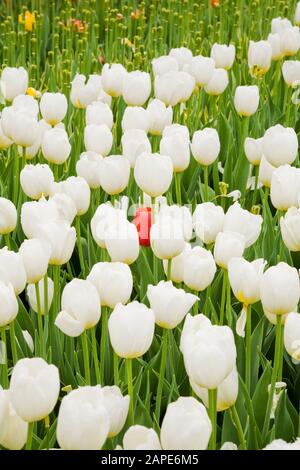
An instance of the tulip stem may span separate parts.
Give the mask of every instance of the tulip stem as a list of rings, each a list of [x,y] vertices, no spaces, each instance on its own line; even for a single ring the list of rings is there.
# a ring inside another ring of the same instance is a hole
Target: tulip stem
[[[163,387],[165,376],[165,372],[167,359],[168,337],[168,331],[165,327],[163,330],[162,341],[161,356],[161,360],[158,385],[156,399],[155,415],[157,423],[159,424],[160,416],[161,404]]]
[[[95,371],[96,379],[97,384],[101,384],[100,375],[100,371],[98,355],[97,350],[96,330],[96,326],[95,325],[92,329],[91,327],[92,348],[93,352],[93,358]]]
[[[209,389],[208,391],[209,405],[209,416],[211,421],[212,427],[212,431],[209,443],[209,449],[212,450],[216,450],[217,432],[217,389]]]
[[[177,204],[181,206],[182,204],[181,186],[180,175],[180,173],[176,172],[174,175],[175,180],[175,184],[176,196]]]
[[[18,356],[16,343],[15,326],[14,321],[12,321],[9,326],[10,338],[11,348],[12,352],[13,364],[15,365],[18,360]]]
[[[113,368],[114,370],[114,384],[117,385],[118,385],[119,381],[119,360],[118,355],[114,352]]]
[[[171,274],[172,264],[172,260],[171,258],[167,260],[167,280],[170,281],[171,279]]]
[[[85,378],[87,385],[91,385],[90,365],[89,362],[89,353],[87,341],[87,333],[85,329],[81,336],[82,346],[83,352],[84,366]]]
[[[209,201],[208,188],[208,166],[204,166],[204,198],[204,202],[208,202]]]
[[[28,422],[28,427],[27,438],[25,450],[31,450],[32,445],[33,433],[34,426],[34,422],[30,422],[29,424]]]
[[[224,269],[223,271],[223,275],[222,290],[221,296],[220,315],[220,325],[222,326],[224,322],[225,301],[226,293],[227,279],[228,275],[227,274],[227,270]]]
[[[275,345],[274,362],[271,379],[271,384],[268,399],[265,417],[263,428],[262,436],[264,441],[269,428],[269,423],[271,415],[272,407],[276,381],[280,365],[281,344],[282,332],[282,324],[281,326],[282,316],[277,314]]]
[[[233,423],[235,427],[239,438],[241,451],[242,450],[247,450],[246,446],[246,442],[244,437],[244,433],[242,427],[235,405],[233,405],[230,409],[230,415]]]
[[[226,281],[227,292],[226,301],[226,313],[227,323],[229,327],[232,327],[232,321],[231,302],[231,288],[228,276],[228,271],[225,272],[227,272]]]
[[[1,351],[0,349],[1,356],[0,356],[2,367],[2,384],[4,389],[8,389],[8,368],[7,359],[8,361],[7,355],[7,351],[6,334],[5,327],[1,327],[3,328],[0,328],[0,334],[2,344],[1,345]]]
[[[103,385],[105,381],[105,357],[107,338],[107,311],[106,307],[102,307],[101,318],[101,329],[100,350],[100,381],[101,385]]]
[[[133,392],[132,372],[132,359],[126,357],[127,382],[128,388],[128,393],[130,398],[129,409],[129,424],[132,425],[134,424],[134,411]]]
[[[18,146],[16,145],[15,159],[14,164],[14,172],[15,182],[13,190],[13,202],[15,206],[17,206],[19,189],[19,161]]]
[[[44,338],[43,324],[41,308],[40,292],[39,287],[39,282],[38,282],[36,283],[35,284],[35,289],[37,304],[37,313],[38,323],[38,327],[40,342],[41,354],[42,358],[45,358]]]
[[[258,183],[259,169],[259,165],[256,165],[255,168],[255,176],[254,189],[253,193],[252,206],[254,206],[256,204],[258,188]]]
[[[77,242],[79,259],[80,263],[81,271],[82,276],[85,277],[85,268],[83,252],[82,248],[81,235],[80,220],[80,216],[76,216],[76,223],[75,221],[76,226]]]
[[[245,361],[245,383],[250,396],[251,396],[251,305],[247,306],[245,305],[244,307],[246,311],[246,340]]]
[[[5,244],[10,251],[11,247],[10,237],[9,233],[5,234],[4,235]]]

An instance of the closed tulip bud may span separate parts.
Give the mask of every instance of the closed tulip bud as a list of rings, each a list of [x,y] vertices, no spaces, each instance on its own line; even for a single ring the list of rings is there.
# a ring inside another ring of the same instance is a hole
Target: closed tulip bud
[[[42,240],[33,238],[29,240],[25,240],[21,245],[19,249],[19,253],[21,257],[26,271],[27,283],[36,283],[44,277],[47,271],[51,252],[51,248],[49,244]]]
[[[170,71],[162,75],[155,77],[154,87],[155,93],[155,97],[163,102],[167,105],[173,106],[179,103],[187,101],[190,97],[195,87],[195,79],[188,73],[183,71],[179,72]]]
[[[63,220],[67,222],[71,225],[77,213],[77,210],[74,202],[71,197],[66,194],[62,193],[57,193],[48,199],[49,205],[54,206],[54,210],[57,216],[54,220]]]
[[[16,111],[24,112],[25,113],[36,119],[38,118],[39,110],[39,106],[37,100],[32,97],[33,96],[25,95],[19,95],[14,98],[12,105],[12,108]]]
[[[17,68],[11,67],[5,67],[1,75],[1,79],[0,84],[1,90],[4,97],[7,101],[12,101],[16,96],[21,94],[25,94],[28,87],[28,72],[22,67]]]
[[[100,450],[107,439],[110,427],[110,420],[109,415],[103,403],[102,392],[100,385],[93,386],[86,386],[73,390],[67,395],[63,397],[58,414],[56,437],[60,448],[64,450]]]
[[[38,164],[34,165],[28,164],[20,171],[20,182],[23,192],[29,197],[33,199],[40,199],[41,196],[47,196],[51,195],[52,191],[52,187],[54,182],[54,178],[53,173],[50,167],[46,164]]]
[[[4,327],[13,321],[16,317],[18,313],[18,304],[14,290],[14,289],[11,283],[8,284],[0,280],[0,293],[1,297],[0,312],[0,328]]]
[[[70,176],[65,180],[55,184],[53,191],[56,192],[65,194],[71,198],[74,203],[76,207],[77,215],[82,215],[86,213],[89,207],[90,203],[90,189],[88,184],[85,179],[79,176]]]
[[[165,103],[157,99],[153,99],[147,106],[148,121],[149,123],[148,130],[151,134],[156,135],[161,135],[165,127],[171,124],[173,116],[173,111],[171,106],[166,107]]]
[[[270,188],[271,184],[272,175],[276,167],[275,167],[269,163],[267,159],[262,155],[261,161],[259,165],[259,174],[258,178],[260,183],[261,183],[265,186]]]
[[[257,259],[251,262],[249,262],[243,258],[236,258],[231,259],[228,264],[228,269],[229,281],[234,294],[237,299],[246,306],[258,302],[260,299],[260,284],[266,262],[264,259]]]
[[[158,221],[151,226],[150,233],[150,239],[151,247],[154,253],[154,255],[160,259],[170,259],[179,255],[183,250],[185,246],[184,233],[183,227],[181,223],[178,219],[167,216],[163,217],[160,217]]]
[[[0,280],[7,284],[12,284],[14,290],[17,296],[24,290],[26,283],[26,273],[21,255],[12,251],[7,249],[7,247],[3,247],[5,248],[0,249]]]
[[[285,320],[284,333],[284,345],[286,350],[291,357],[296,361],[300,361],[300,314],[293,312],[288,314]]]
[[[294,18],[294,20],[295,24],[299,26],[300,24],[300,2],[297,2]]]
[[[253,86],[238,86],[235,91],[234,101],[234,105],[236,110],[239,115],[244,116],[250,116],[254,114],[257,110],[259,103],[259,88],[255,85]]]
[[[43,94],[43,95],[40,101],[40,108],[43,119],[48,123],[53,126],[57,124],[63,120],[67,112],[68,104],[67,100],[65,95],[61,93],[51,93],[47,92]]]
[[[11,232],[16,228],[17,220],[17,212],[16,208],[12,202],[8,199],[1,197],[0,198],[0,234],[2,235],[7,234]]]
[[[97,153],[90,151],[85,152],[81,153],[80,158],[76,164],[76,170],[77,176],[84,178],[87,183],[91,189],[95,189],[100,187],[100,182],[101,162],[103,157]]]
[[[176,401],[169,404],[164,417],[161,428],[161,442],[164,450],[206,450],[212,430],[212,426],[205,407],[193,397],[179,397]]]
[[[38,123],[37,119],[26,112],[26,110],[17,110],[12,106],[3,109],[1,117],[1,121],[2,129],[6,136],[15,143],[23,147],[28,147],[32,146],[36,139],[38,135]]]
[[[52,199],[47,200],[42,197],[39,201],[32,201],[23,203],[21,210],[21,225],[24,232],[27,238],[36,238],[39,231],[40,225],[53,221],[59,220],[59,213],[58,208],[55,203],[52,202]]]
[[[18,361],[14,367],[12,372],[10,384],[10,395],[13,406],[17,413],[24,421],[29,422],[39,421],[49,415],[53,410],[58,399],[60,387],[59,371],[57,367],[48,363],[41,358],[25,358]]]
[[[183,138],[188,141],[190,140],[189,130],[187,126],[182,125],[175,123],[165,127],[163,131],[162,137],[167,137],[177,135],[177,134],[181,134]]]
[[[186,315],[183,327],[180,340],[180,348],[181,352],[183,352],[185,347],[188,342],[188,337],[189,339],[190,334],[196,334],[198,330],[202,328],[211,326],[211,324],[210,320],[206,316],[202,314],[198,314],[193,316],[189,314]]]
[[[298,207],[298,196],[300,189],[300,169],[293,167],[289,165],[283,165],[274,170],[272,175],[270,188],[270,193],[271,201],[274,207],[279,210],[286,210],[293,206]]]
[[[175,58],[168,55],[164,55],[157,58],[154,58],[151,63],[152,65],[153,74],[154,76],[158,75],[162,75],[170,71],[178,71],[179,67],[177,60]]]
[[[300,36],[299,27],[297,26],[293,26],[295,27],[286,28],[282,31],[280,35],[281,43],[281,50],[284,56],[291,56],[295,54],[299,51],[300,45]]]
[[[105,92],[109,95],[113,97],[117,97],[122,95],[123,89],[123,84],[128,75],[126,69],[120,64],[104,64],[101,77],[102,81],[102,86]]]
[[[179,70],[183,70],[185,66],[189,64],[193,56],[192,51],[189,49],[185,47],[180,47],[178,48],[174,48],[170,50],[169,55],[170,57],[174,58],[177,62]]]
[[[38,305],[35,286],[34,284],[28,284],[26,291],[27,296],[30,307],[35,312],[43,315],[47,314],[50,309],[52,303],[54,291],[54,284],[51,278],[47,277],[47,304],[48,310],[46,313],[45,309],[46,305],[45,304],[45,290],[44,279],[41,279],[38,284],[40,296],[40,312],[38,312]]]
[[[136,70],[138,71],[133,71],[127,74],[126,78],[123,82],[123,87],[122,92],[123,98],[127,105],[132,106],[142,106],[148,99],[150,95],[151,91],[151,81],[150,76],[148,73]]]
[[[283,53],[281,47],[281,39],[280,34],[276,33],[270,33],[268,36],[268,41],[271,46],[272,50],[272,60],[276,60],[275,61],[282,59],[283,55]]]
[[[84,130],[84,141],[85,147],[87,151],[92,151],[103,156],[108,155],[112,147],[113,142],[113,138],[112,134],[110,130],[106,125],[101,125],[91,124],[86,126]]]
[[[170,217],[170,218],[175,219],[181,224],[183,231],[184,237],[186,241],[190,240],[192,237],[193,231],[192,216],[188,207],[175,205],[175,204],[169,206],[165,203],[160,205],[158,216],[160,220],[161,217],[162,219]]]
[[[206,289],[212,282],[216,272],[216,265],[213,256],[211,252],[201,247],[197,246],[191,249],[184,260],[184,271],[183,280],[186,285],[191,289],[198,291],[202,291]]]
[[[188,67],[188,71],[195,79],[196,85],[201,86],[199,87],[206,85],[212,77],[215,67],[215,63],[214,59],[200,55],[199,55],[192,58],[190,62]]]
[[[178,133],[171,136],[166,136],[161,139],[160,144],[160,153],[163,155],[168,155],[172,160],[173,164],[174,172],[181,172],[185,170],[189,166],[190,160],[190,148],[189,141],[184,138],[182,134]]]
[[[154,154],[143,152],[137,157],[134,169],[134,177],[136,182],[140,189],[152,197],[160,196],[168,190],[171,184],[173,175],[173,164],[171,158],[168,156],[155,153]]]
[[[218,133],[215,129],[211,128],[204,128],[206,129],[196,131],[193,135],[191,146],[191,149],[193,156],[196,160],[199,163],[206,166],[212,164],[217,158],[219,154],[220,150],[220,142],[219,138]]]
[[[123,133],[121,140],[122,148],[122,152],[123,156],[127,158],[130,163],[131,168],[134,168],[136,160],[139,155],[144,152],[151,153],[151,145],[149,140],[145,131],[140,129],[128,129]]]
[[[129,130],[135,129],[139,129],[148,132],[149,122],[147,110],[142,107],[134,106],[128,106],[125,110],[123,115],[121,124],[122,126],[122,131],[125,132]]]
[[[280,224],[281,234],[283,241],[287,248],[291,251],[300,251],[300,210],[294,207],[290,207],[287,211],[284,217],[280,217]]]
[[[105,125],[111,130],[113,125],[113,114],[108,104],[103,103],[99,101],[89,104],[86,110],[86,126],[93,124],[98,126]]]
[[[54,265],[61,265],[67,263],[70,259],[72,255],[74,248],[76,240],[76,231],[74,227],[70,227],[68,223],[62,220],[59,221],[51,221],[40,226],[37,232],[38,239],[39,238],[45,239],[51,246],[51,254],[49,264]]]
[[[129,358],[131,359],[139,357],[146,353],[150,347],[154,336],[155,318],[153,311],[145,305],[136,301],[124,306],[121,304],[117,304],[109,318],[108,323],[109,336],[113,348],[117,355],[123,358]]]
[[[223,231],[235,232],[239,233],[244,236],[245,242],[245,248],[249,247],[256,242],[260,234],[263,220],[262,216],[254,214],[244,209],[242,209],[239,203],[235,202],[232,206],[230,206],[225,216],[224,220]]]
[[[230,232],[219,232],[217,236],[215,241],[214,252],[214,258],[217,265],[224,269],[227,269],[230,259],[234,257],[242,257],[245,247],[245,237],[239,233],[235,232]]]
[[[231,44],[230,45],[220,44],[215,43],[212,47],[210,55],[213,60],[214,60],[215,64],[216,67],[219,68],[229,70],[232,66],[234,62],[235,58],[235,46]]]
[[[225,217],[223,208],[221,206],[217,206],[210,202],[198,204],[193,214],[193,226],[197,236],[201,239],[203,243],[208,244],[214,243],[216,238],[217,234],[223,230],[224,218]]]
[[[266,74],[269,69],[271,65],[272,55],[272,48],[269,42],[264,40],[262,40],[257,42],[251,41],[250,42],[248,50],[248,65],[250,70],[250,74],[255,77],[256,76],[260,76]]]
[[[107,204],[102,204],[98,207],[91,220],[91,229],[92,235],[96,243],[102,248],[106,248],[105,241],[106,233],[113,225],[117,225],[122,222],[127,222],[126,213],[122,210],[116,209],[112,207],[110,203],[105,203]]]
[[[207,83],[205,84],[204,88],[207,94],[214,96],[216,96],[220,95],[224,92],[227,87],[229,83],[228,73],[225,69],[219,68],[221,69],[214,69],[213,73],[211,77]]]
[[[217,392],[217,412],[223,411],[229,408],[234,405],[237,399],[239,386],[238,381],[238,375],[236,367],[233,370],[226,378],[218,387]],[[209,404],[208,395],[208,390],[205,388],[199,386],[191,381],[191,386],[196,395],[200,398],[206,407],[207,409]]]
[[[107,250],[110,257],[113,262],[120,262],[131,265],[138,258],[139,252],[139,240],[138,233],[136,227],[133,223],[128,222],[127,220],[123,221],[120,219],[118,224],[110,226],[105,233],[105,245]]]
[[[76,337],[82,334],[86,330],[91,328],[97,324],[100,318],[101,312],[101,308],[100,299],[96,288],[90,281],[78,279],[74,279],[66,285],[62,293],[61,305],[62,311],[56,316],[55,324],[62,332],[71,337]]]
[[[184,274],[184,268],[185,260],[187,255],[191,250],[192,249],[190,244],[186,242],[183,251],[177,256],[173,258],[172,258],[170,279],[174,282],[179,283],[183,282]],[[163,260],[163,267],[166,275],[167,275],[168,267],[168,262],[167,260]]]
[[[90,75],[87,81],[85,76],[80,74],[76,74],[76,75],[71,83],[71,88],[70,99],[73,105],[77,108],[86,108],[90,104],[97,100],[100,95],[102,90],[101,77],[96,75]]]
[[[124,156],[120,155],[111,155],[101,160],[100,173],[100,180],[101,186],[105,192],[111,195],[119,194],[125,189],[128,184],[130,173],[130,163]]]
[[[283,63],[282,68],[282,74],[286,84],[292,87],[294,83],[298,83],[300,80],[300,61],[298,61],[288,60]]]
[[[161,280],[156,286],[148,285],[147,291],[147,295],[151,308],[155,315],[155,321],[161,328],[173,329],[181,322],[197,300],[199,300],[197,296],[186,292],[182,289],[175,288],[171,281],[166,282]]]
[[[9,390],[2,390],[0,387],[0,445],[7,449],[12,450],[21,450],[25,444],[27,439],[28,428],[28,424],[18,415],[12,405]]]
[[[292,311],[296,311],[300,295],[299,275],[296,269],[283,262],[281,262],[275,266],[273,266],[266,270],[262,277],[260,285],[260,292],[261,300],[264,310],[274,315],[283,315]]]
[[[245,140],[244,145],[244,149],[247,159],[252,165],[257,166],[259,165],[263,156],[262,150],[262,146],[263,138],[255,139],[248,137]]]
[[[92,268],[87,278],[97,289],[101,302],[101,306],[107,306],[111,308],[115,307],[117,303],[126,304],[130,298],[133,287],[133,279],[131,271],[128,265],[120,262],[101,262],[95,264]]]
[[[115,386],[106,386],[101,389],[102,398],[103,404],[108,413],[109,417],[110,425],[108,436],[110,438],[115,436],[121,431],[125,424],[128,412],[130,399],[129,395],[123,396],[120,390],[120,388],[114,385]]]
[[[38,132],[37,136],[35,140],[31,146],[25,148],[25,153],[26,160],[30,160],[34,158],[37,154],[41,146],[42,139],[46,131],[51,129],[51,126],[42,119],[38,123]],[[18,151],[20,156],[22,156],[24,151],[24,147],[18,146]],[[59,124],[56,126],[58,127],[61,125]]]
[[[273,33],[277,33],[279,34],[284,30],[292,27],[292,23],[286,18],[276,17],[278,18],[273,18],[271,21],[271,32]]]
[[[59,164],[63,164],[68,158],[70,154],[71,150],[71,146],[68,137],[68,135],[65,130],[61,128],[55,127],[45,132],[43,136],[42,141],[41,147],[44,158],[51,163]]]
[[[125,433],[123,439],[123,450],[161,450],[161,447],[158,436],[154,429],[139,425],[135,425],[129,427]]]
[[[278,124],[267,130],[263,138],[263,145],[262,143],[263,154],[269,162],[274,166],[278,167],[285,164],[289,164],[293,163],[297,156],[298,150],[298,141],[296,132],[291,128],[286,128]]]
[[[4,150],[10,147],[13,143],[13,141],[7,137],[5,133],[3,132],[2,125],[2,120],[0,116],[0,149],[3,150]]]

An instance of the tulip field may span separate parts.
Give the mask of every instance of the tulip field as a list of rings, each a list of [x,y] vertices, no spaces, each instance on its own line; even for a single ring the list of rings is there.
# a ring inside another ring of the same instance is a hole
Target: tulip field
[[[0,7],[0,450],[88,450],[123,451],[277,450],[300,449],[300,218],[299,110],[300,96],[300,3],[293,0],[150,0],[58,0],[2,0]]]

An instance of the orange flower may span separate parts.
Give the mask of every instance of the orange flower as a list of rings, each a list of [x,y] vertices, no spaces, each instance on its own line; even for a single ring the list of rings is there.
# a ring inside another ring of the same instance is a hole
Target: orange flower
[[[218,7],[220,5],[219,0],[211,0],[211,5],[214,7]]]
[[[31,11],[26,10],[25,15],[25,17],[22,17],[24,16],[20,14],[18,18],[18,22],[21,24],[24,24],[26,32],[27,31],[32,32],[35,24],[36,22],[35,14],[30,12]]]
[[[137,8],[135,12],[131,12],[131,17],[133,20],[137,20],[140,16],[140,10],[138,9]]]

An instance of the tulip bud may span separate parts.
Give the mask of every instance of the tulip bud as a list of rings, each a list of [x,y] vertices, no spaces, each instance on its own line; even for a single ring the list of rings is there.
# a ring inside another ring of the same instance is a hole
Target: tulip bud
[[[54,189],[54,193],[61,193],[65,194],[71,198],[75,205],[78,216],[85,214],[88,210],[90,203],[90,189],[85,179],[79,176],[70,176],[65,180],[55,184]]]
[[[103,156],[108,155],[112,147],[113,139],[112,134],[110,130],[106,125],[101,125],[91,124],[86,126],[84,130],[84,141],[85,147],[87,151],[92,151]]]
[[[284,333],[284,345],[286,350],[291,357],[296,361],[300,361],[300,314],[292,312],[288,314],[285,320]]]
[[[125,189],[128,184],[130,173],[130,163],[124,156],[120,155],[111,155],[101,160],[100,170],[100,174],[99,172],[101,186],[105,192],[111,195],[119,194]]]
[[[5,135],[11,140],[18,145],[24,147],[28,147],[32,146],[38,135],[38,122],[36,117],[31,116],[25,109],[18,110],[11,106],[3,109],[1,117],[1,121],[2,129]]]
[[[16,228],[17,222],[17,211],[13,203],[8,199],[1,197],[0,198],[0,234],[2,235],[7,234],[11,232]]]
[[[51,251],[51,248],[49,244],[42,240],[33,238],[29,240],[24,240],[19,249],[19,253],[22,259],[25,268],[27,279],[27,283],[36,283],[44,277],[47,272]]]
[[[48,123],[53,126],[54,126],[63,120],[67,112],[68,104],[67,100],[65,95],[61,93],[51,93],[47,92],[43,94],[43,95],[40,101],[40,108],[43,119]]]
[[[101,77],[96,75],[91,75],[87,81],[85,76],[80,74],[76,74],[76,75],[71,83],[71,88],[70,99],[73,105],[77,108],[86,108],[90,104],[97,100],[102,90]]]
[[[217,265],[224,269],[227,269],[230,259],[234,257],[242,257],[245,247],[245,237],[239,233],[235,232],[219,232],[216,238],[214,249],[214,258]]]
[[[142,130],[146,132],[148,131],[149,123],[147,110],[141,107],[135,106],[129,106],[125,109],[121,123],[123,132],[130,130],[137,129]]]
[[[135,425],[128,428],[124,435],[123,440],[123,450],[161,450],[161,448],[158,436],[154,429],[139,425]]]
[[[86,110],[86,126],[93,124],[98,126],[105,125],[111,130],[113,126],[113,114],[108,104],[103,103],[99,101],[89,104]]]
[[[235,257],[230,260],[228,264],[228,269],[229,281],[234,294],[237,299],[246,306],[258,302],[260,299],[260,284],[266,262],[264,259],[257,259],[251,262],[249,262],[242,258]]]
[[[267,40],[271,46],[272,50],[272,60],[277,61],[281,59],[282,59],[283,55],[281,48],[281,38],[279,34],[277,33],[270,33],[268,36]]]
[[[266,158],[262,154],[261,161],[259,167],[259,174],[258,178],[260,183],[261,183],[267,187],[270,187],[271,183],[272,175],[274,171],[276,168],[269,163]]]
[[[160,259],[170,259],[174,257],[179,255],[183,250],[185,246],[184,234],[183,227],[178,219],[167,216],[163,217],[159,217],[158,221],[151,226],[150,233],[150,237],[151,247],[156,257]]]
[[[281,45],[281,49],[284,56],[291,56],[295,54],[299,51],[300,45],[300,36],[299,27],[297,26],[293,26],[295,27],[286,28],[282,31],[280,35]]]
[[[124,306],[121,304],[117,304],[109,318],[108,323],[108,327],[111,344],[117,355],[123,358],[131,358],[131,359],[139,357],[146,353],[150,347],[154,336],[155,318],[153,311],[145,305],[136,301]]]
[[[130,163],[131,168],[134,168],[136,160],[139,155],[144,152],[151,153],[151,145],[149,139],[148,139],[145,131],[140,129],[128,129],[123,133],[121,140],[122,148],[122,152],[123,156],[127,158]]]
[[[179,397],[176,401],[169,404],[164,417],[161,428],[161,442],[164,450],[206,450],[212,430],[212,426],[205,407],[193,397]]]
[[[167,107],[163,102],[157,99],[153,99],[147,106],[148,121],[149,123],[148,130],[151,134],[156,135],[161,135],[165,127],[172,124],[173,111],[171,106]]]
[[[109,415],[103,403],[102,392],[100,385],[93,386],[86,386],[73,390],[67,395],[63,397],[58,414],[57,429],[57,440],[61,449],[68,450],[100,450],[105,442],[109,433],[110,425]]]
[[[91,189],[95,189],[100,187],[100,177],[102,156],[92,151],[82,152],[79,159],[76,164],[76,172],[78,176],[84,178],[87,183]]]
[[[32,165],[27,164],[20,172],[20,182],[23,192],[29,197],[33,199],[40,199],[41,195],[47,196],[51,195],[52,191],[52,187],[54,182],[53,172],[47,164],[40,164]]]
[[[250,41],[249,45],[248,54],[248,65],[250,70],[250,74],[255,77],[256,76],[260,76],[265,74],[269,69],[271,65],[272,55],[272,48],[269,42],[264,40],[256,42]]]
[[[211,77],[207,83],[205,84],[204,89],[209,95],[217,96],[223,93],[227,87],[229,83],[228,73],[225,69],[219,68],[221,69],[214,69],[213,73]]]
[[[42,120],[38,121],[38,132],[36,137],[33,143],[30,147],[26,147],[25,150],[25,154],[26,160],[30,160],[34,158],[37,154],[41,146],[42,139],[46,131],[51,129],[51,126],[42,119]],[[24,152],[24,148],[20,146],[18,146],[18,152],[20,156],[22,156]],[[59,127],[63,124],[59,124],[55,127]]]
[[[12,146],[13,141],[7,137],[5,133],[3,132],[2,125],[2,120],[0,116],[0,149],[3,150],[4,150],[10,147],[11,144]]]
[[[291,167],[290,165],[282,165],[274,170],[272,176],[271,180],[270,193],[271,201],[274,207],[279,210],[286,210],[293,206],[298,207],[298,196],[300,189],[300,168]]]
[[[244,145],[244,149],[246,157],[250,164],[256,166],[260,164],[263,155],[262,150],[262,146],[263,138],[255,139],[248,137],[245,140]]]
[[[193,231],[192,220],[192,216],[187,206],[183,206],[173,205],[169,206],[165,203],[160,205],[159,214],[158,212],[158,217],[163,219],[168,217],[177,220],[182,227],[183,231],[184,239],[188,241],[192,238]]]
[[[17,112],[22,112],[29,115],[31,117],[35,119],[38,119],[39,109],[38,101],[31,96],[27,95],[19,95],[14,98],[12,105],[12,108]]]
[[[160,196],[168,190],[171,184],[173,175],[173,164],[171,158],[168,156],[155,153],[153,154],[144,152],[137,157],[134,169],[134,177],[137,184],[141,190],[153,197]]]
[[[189,141],[182,136],[183,135],[179,133],[171,136],[166,136],[161,139],[160,144],[160,153],[163,155],[168,155],[172,160],[173,164],[174,172],[181,172],[185,170],[189,166],[190,160],[190,152]]]
[[[195,79],[188,73],[183,71],[179,72],[170,71],[160,76],[156,76],[154,83],[155,97],[163,102],[167,105],[175,106],[176,104],[187,101],[190,97],[195,87]]]
[[[1,328],[7,325],[13,321],[16,317],[18,313],[18,304],[15,293],[13,287],[11,283],[7,284],[0,280],[0,293],[1,297],[0,312],[0,326]]]
[[[106,233],[109,228],[113,225],[117,225],[121,222],[126,222],[127,220],[125,212],[121,210],[116,209],[112,207],[110,203],[101,204],[97,209],[94,215],[91,220],[91,229],[92,235],[96,243],[102,248],[106,248],[105,241]]]
[[[154,76],[161,75],[170,71],[178,71],[179,68],[177,60],[169,55],[164,55],[157,58],[154,58],[151,63],[152,65],[153,74]]]
[[[204,128],[206,129],[196,131],[193,135],[191,146],[191,149],[193,156],[196,160],[199,163],[206,166],[212,164],[217,158],[219,154],[220,150],[220,142],[218,134],[216,130],[212,128]]]
[[[68,158],[70,154],[71,150],[71,146],[69,141],[68,136],[65,130],[61,128],[55,127],[45,132],[43,136],[42,141],[41,147],[44,158],[48,161],[52,163],[59,164],[63,164]]]
[[[254,114],[257,110],[259,103],[259,90],[257,86],[238,86],[235,91],[234,101],[234,105],[236,110],[239,115],[244,116],[250,116]]]
[[[43,197],[38,201],[32,201],[23,203],[21,210],[21,223],[23,231],[27,238],[36,238],[39,230],[39,226],[50,221],[54,221],[59,220],[59,214],[58,207],[52,201],[52,199],[47,201]]]
[[[123,86],[122,90],[123,98],[126,104],[130,106],[142,106],[148,99],[150,95],[151,91],[151,81],[149,73],[138,71],[133,71],[127,74],[126,78],[123,82]]]
[[[41,358],[25,358],[18,361],[14,367],[12,372],[10,384],[10,395],[12,404],[17,413],[24,421],[31,422],[38,421],[49,415],[53,410],[58,399],[60,387],[59,372],[57,367],[49,364]]]
[[[130,298],[133,287],[133,280],[131,270],[127,264],[116,262],[101,262],[95,264],[92,268],[89,275],[87,276],[87,280],[91,282],[97,289],[101,302],[101,306],[107,306],[111,308],[115,307],[117,303],[126,304]]]
[[[117,97],[122,95],[124,81],[127,80],[127,72],[125,68],[120,64],[104,64],[101,77],[102,81],[102,86],[105,92],[109,95],[113,97]]]
[[[170,50],[169,55],[169,56],[173,58],[177,61],[179,70],[183,70],[185,66],[189,64],[193,56],[192,51],[189,49],[185,47],[180,47],[178,48],[174,48]]]
[[[33,311],[42,315],[47,314],[50,309],[52,303],[54,291],[54,284],[51,278],[47,277],[47,304],[48,310],[46,313],[45,304],[45,292],[44,279],[41,279],[38,284],[40,297],[40,312],[38,312],[38,305],[35,286],[34,284],[28,284],[26,291],[27,296],[28,300],[30,306]]]
[[[0,387],[0,445],[7,449],[12,450],[21,450],[25,444],[27,439],[28,428],[28,424],[20,418],[14,409],[11,402],[9,390],[2,390]]]
[[[290,207],[287,211],[284,217],[280,217],[280,224],[281,234],[283,241],[287,248],[291,251],[300,251],[300,230],[299,232],[300,224],[300,209],[296,209],[295,207]]]
[[[294,18],[294,23],[299,26],[300,24],[300,2],[297,2]]]
[[[291,22],[286,18],[276,17],[278,18],[273,18],[271,21],[271,32],[280,34],[283,31],[288,28],[291,28],[292,26]]]
[[[207,84],[212,77],[215,67],[215,61],[211,58],[199,55],[192,58],[189,64],[188,68],[188,72],[195,78],[196,84],[201,87]]]
[[[206,289],[212,282],[216,272],[216,267],[215,262],[213,256],[210,251],[198,246],[191,249],[184,260],[184,269],[183,280],[186,285],[191,289],[198,291],[202,291]]]
[[[138,258],[139,252],[139,239],[137,230],[134,224],[129,222],[126,220],[119,219],[118,224],[109,226],[105,233],[105,245],[107,250],[110,257],[113,262],[120,262],[128,264],[132,264]]]
[[[181,134],[183,138],[188,141],[190,140],[189,130],[187,126],[182,125],[175,123],[165,127],[163,131],[162,138],[172,136],[179,134]]]
[[[120,390],[120,388],[114,385],[115,386],[106,386],[101,389],[102,398],[103,404],[108,413],[110,422],[110,426],[108,434],[110,438],[115,436],[121,431],[125,424],[128,412],[130,399],[129,395],[123,396]]]
[[[198,299],[197,295],[190,294],[181,289],[174,287],[171,281],[166,282],[161,280],[156,286],[148,285],[147,291],[147,295],[151,308],[154,312],[156,324],[163,328],[172,329],[176,327],[183,319]]]
[[[177,256],[172,258],[171,269],[171,274],[170,279],[174,282],[179,283],[183,282],[184,274],[184,268],[186,257],[191,250],[192,249],[190,244],[189,243],[185,243],[183,251]],[[167,275],[168,267],[168,262],[167,260],[163,260],[163,267],[166,275]]]
[[[285,164],[289,164],[293,163],[297,156],[298,150],[298,141],[296,132],[291,128],[286,128],[278,124],[267,130],[263,138],[262,146],[263,154],[266,158],[273,166],[278,167]]]
[[[263,220],[262,216],[254,214],[244,209],[242,209],[239,203],[235,202],[232,206],[230,206],[224,218],[223,231],[236,232],[244,236],[245,242],[245,248],[249,247],[256,242],[260,234]]]
[[[0,280],[7,284],[11,283],[17,296],[24,290],[26,283],[26,273],[23,262],[21,256],[13,251],[7,249],[7,247],[3,247],[5,248],[0,249]]]
[[[38,238],[45,239],[51,246],[51,254],[49,264],[54,265],[61,265],[67,263],[70,259],[72,255],[74,248],[76,240],[76,231],[74,227],[70,227],[68,223],[62,220],[60,221],[51,221],[42,225],[38,228],[37,233]]]
[[[5,67],[1,75],[1,79],[0,83],[1,91],[4,97],[8,101],[12,101],[16,96],[21,94],[25,94],[28,87],[28,72],[22,67],[17,68],[13,67]]]
[[[224,211],[221,206],[217,206],[210,202],[198,204],[193,214],[193,226],[196,233],[199,238],[206,244],[210,244],[214,242],[216,238],[217,234],[223,230],[224,218]]]
[[[293,83],[298,83],[300,80],[300,61],[296,61],[288,60],[283,63],[282,68],[282,74],[286,84],[291,87],[295,84]]]
[[[273,266],[266,270],[262,277],[260,285],[260,292],[261,300],[264,310],[274,315],[283,315],[292,311],[296,311],[300,295],[299,275],[296,269],[283,262],[281,262],[275,266]]]
[[[231,44],[230,45],[220,44],[215,43],[212,47],[210,55],[213,60],[214,60],[216,68],[219,68],[229,70],[232,66],[234,62],[235,58],[235,46]]]
[[[75,204],[71,198],[71,197],[66,194],[62,193],[56,193],[48,199],[48,204],[54,207],[54,211],[58,216],[53,220],[63,220],[67,222],[71,225],[77,213],[77,210]]]

